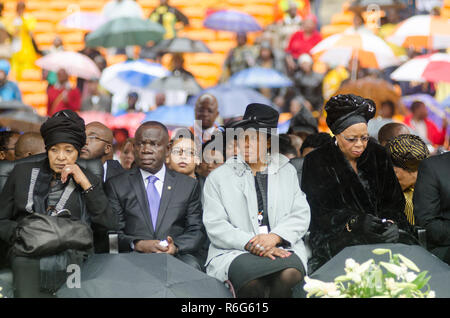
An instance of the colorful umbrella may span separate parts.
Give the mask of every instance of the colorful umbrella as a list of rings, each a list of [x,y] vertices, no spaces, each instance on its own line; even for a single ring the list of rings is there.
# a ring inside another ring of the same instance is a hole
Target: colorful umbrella
[[[150,41],[158,42],[162,40],[165,30],[160,24],[151,21],[138,18],[126,17],[111,20],[101,26],[96,30],[89,34],[86,39],[86,46],[91,47],[103,47],[107,48],[112,47],[124,47],[134,45],[145,46]]]
[[[218,30],[229,31],[238,33],[243,32],[252,32],[261,31],[262,29],[254,17],[246,13],[241,12],[233,10],[221,10],[216,12],[209,15],[204,21],[204,27],[211,29]]]
[[[92,122],[100,122],[107,126],[109,126],[111,121],[114,119],[114,116],[109,113],[102,112],[96,111],[86,111],[82,112],[79,112],[79,116],[85,121],[85,124],[88,124]]]
[[[398,68],[391,74],[391,78],[397,81],[418,81],[422,82],[426,81],[433,82],[450,82],[450,54],[440,53],[421,55],[405,63]]]
[[[59,23],[67,28],[78,29],[84,30],[91,31],[95,30],[107,21],[103,15],[93,12],[89,12],[77,11],[77,12],[70,14]]]
[[[182,105],[180,106],[161,106],[154,110],[155,111],[148,112],[144,120],[144,121],[157,121],[163,123],[163,124],[172,128],[179,127],[189,127],[193,125],[195,120],[194,109],[193,105]]]
[[[261,94],[253,89],[240,86],[241,87],[234,86],[227,84],[223,84],[204,90],[197,97],[190,99],[190,104],[195,104],[197,99],[201,94],[208,93],[216,97],[217,101],[218,101],[219,113],[222,118],[232,118],[244,115],[245,110],[248,104],[253,103],[259,103],[272,106],[271,101]]]
[[[137,60],[135,61],[128,61],[112,65],[104,70],[100,79],[100,85],[113,94],[120,93],[127,93],[131,91],[138,91],[149,85],[153,80],[170,75],[170,72],[161,65],[156,63],[147,62],[146,60]]]
[[[275,70],[270,68],[257,67],[253,67],[241,71],[235,74],[230,78],[229,83],[235,86],[245,86],[255,88],[271,88],[288,87],[293,86],[293,82],[283,74]]]
[[[145,113],[141,112],[136,112],[134,113],[129,113],[112,118],[109,123],[109,128],[114,129],[118,129],[122,128],[126,129],[129,133],[129,137],[134,137],[134,135],[137,129],[145,118]]]
[[[64,69],[70,75],[86,79],[96,78],[100,77],[101,73],[99,69],[95,63],[90,58],[85,55],[75,52],[65,51],[59,52],[51,53],[41,58],[36,61],[36,65],[42,68],[47,70],[56,72],[61,69]]]
[[[381,69],[398,64],[398,60],[392,50],[384,40],[379,37],[369,33],[363,33],[354,32],[350,33],[344,33],[336,34],[326,38],[320,42],[310,51],[315,59],[319,59],[324,62],[343,65],[347,65],[354,58],[359,60],[361,67],[368,68],[374,68]]]
[[[428,15],[416,15],[409,18],[399,24],[393,34],[387,38],[388,41],[400,46],[407,47],[412,47],[419,50],[424,48],[431,49],[444,49],[450,46],[450,20],[444,18]]]

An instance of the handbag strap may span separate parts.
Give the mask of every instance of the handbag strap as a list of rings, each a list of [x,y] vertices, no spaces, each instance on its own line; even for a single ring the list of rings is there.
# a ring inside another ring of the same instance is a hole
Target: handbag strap
[[[38,174],[39,174],[40,170],[39,168],[33,168],[31,173],[31,177],[29,190],[28,192],[27,203],[25,208],[27,212],[32,213],[34,213],[33,208],[33,195],[36,182]]]
[[[68,185],[65,188],[62,195],[55,208],[56,211],[59,211],[63,209],[73,191],[75,190],[75,186],[76,187],[72,178],[70,178],[69,181]]]

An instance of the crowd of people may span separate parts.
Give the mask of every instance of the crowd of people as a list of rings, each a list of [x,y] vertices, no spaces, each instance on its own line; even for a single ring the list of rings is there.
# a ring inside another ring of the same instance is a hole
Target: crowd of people
[[[121,136],[120,149],[116,149],[118,135],[105,124],[97,121],[86,123],[77,112],[91,110],[112,113],[112,97],[100,88],[98,79],[80,80],[72,87],[65,69],[43,74],[48,82],[48,117],[38,132],[0,131],[0,167],[10,167],[6,182],[0,184],[0,265],[13,270],[14,297],[53,297],[62,283],[57,283],[66,266],[76,259],[81,263],[91,253],[109,253],[109,232],[118,233],[118,250],[122,253],[166,253],[232,287],[238,297],[292,297],[295,287],[347,246],[383,243],[423,244],[417,230],[426,230],[426,249],[450,265],[450,156],[448,150],[447,121],[444,117],[440,128],[428,118],[427,106],[421,101],[414,101],[402,123],[394,118],[398,111],[394,102],[388,99],[379,104],[358,94],[334,94],[343,83],[350,81],[351,67],[331,66],[325,74],[316,72],[310,50],[322,39],[317,27],[317,18],[300,10],[294,1],[289,3],[281,20],[267,28],[254,44],[249,44],[246,33],[237,33],[237,44],[225,60],[221,81],[225,81],[235,73],[253,66],[275,69],[292,79],[294,87],[259,89],[274,105],[250,103],[240,117],[221,118],[218,99],[211,93],[199,94],[194,107],[195,121],[192,126],[170,130],[163,122],[147,121],[138,126],[133,138]],[[55,247],[53,252],[44,255],[18,253],[25,238],[20,231],[32,213],[55,217],[63,212],[90,229],[94,235],[86,248]],[[176,20],[187,26],[189,22],[181,12],[163,0],[149,17],[171,31],[166,36],[176,36]],[[0,60],[0,95],[3,100],[21,100],[21,95],[16,84],[7,80],[10,67],[22,69],[27,64]],[[122,14],[142,16],[142,11],[134,0],[114,0],[103,9],[107,16]],[[137,106],[139,95],[130,91],[120,108],[123,113],[140,111]],[[107,65],[104,58],[96,49],[87,48],[81,52],[90,57],[102,70]],[[184,69],[182,56],[174,55],[173,70],[189,78],[194,76]],[[364,27],[364,19],[356,13],[352,32],[373,32]],[[386,73],[358,68],[357,76],[382,77]],[[282,133],[279,128],[281,113],[290,113],[289,127]],[[155,102],[159,107],[165,103],[165,94],[158,94]],[[19,0],[18,15],[22,18],[25,7]],[[98,163],[101,173],[89,166],[86,162]],[[54,41],[54,51],[62,46],[61,41]],[[430,94],[429,86],[420,88],[422,93]],[[33,37],[27,32],[22,43]]]

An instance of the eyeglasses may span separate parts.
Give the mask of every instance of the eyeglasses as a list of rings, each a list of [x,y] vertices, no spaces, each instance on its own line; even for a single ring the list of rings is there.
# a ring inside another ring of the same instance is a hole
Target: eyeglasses
[[[87,136],[86,139],[86,144],[87,144],[93,141],[98,140],[102,141],[108,144],[109,144],[111,143],[103,139],[93,135],[89,136]]]
[[[172,155],[181,156],[184,154],[187,156],[192,157],[195,155],[195,151],[191,149],[186,150],[182,149],[172,149],[171,153]]]
[[[370,137],[371,136],[365,136],[358,138],[359,137],[351,138],[343,137],[347,142],[351,143],[355,143],[359,140],[361,140],[362,143],[367,143],[369,141]]]

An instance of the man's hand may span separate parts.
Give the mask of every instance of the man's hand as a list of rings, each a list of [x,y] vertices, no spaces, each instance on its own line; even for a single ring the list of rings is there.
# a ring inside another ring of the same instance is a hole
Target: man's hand
[[[169,248],[170,247],[165,247],[161,245],[159,240],[140,240],[135,243],[135,250],[139,252],[146,253],[164,253],[168,252]]]
[[[270,234],[259,234],[257,235],[249,241],[246,247],[247,250],[251,253],[259,256],[263,256],[264,253],[273,248],[278,244],[282,242],[282,238],[277,235],[273,233],[268,233]]]
[[[166,253],[173,255],[174,255],[178,252],[178,248],[176,247],[172,238],[173,237],[168,236],[167,238],[168,248],[167,246],[168,250]]]

